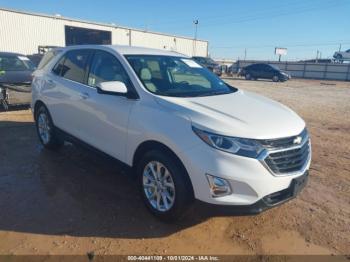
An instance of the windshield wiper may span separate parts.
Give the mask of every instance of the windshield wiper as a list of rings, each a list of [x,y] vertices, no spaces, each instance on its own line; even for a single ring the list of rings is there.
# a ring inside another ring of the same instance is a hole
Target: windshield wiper
[[[233,93],[230,91],[209,91],[211,92],[207,92],[195,94],[193,95],[194,97],[209,96],[220,95]]]

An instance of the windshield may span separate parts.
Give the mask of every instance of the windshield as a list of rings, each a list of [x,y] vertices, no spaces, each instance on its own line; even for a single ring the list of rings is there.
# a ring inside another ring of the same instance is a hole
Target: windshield
[[[31,71],[35,70],[35,67],[32,63],[27,57],[23,56],[1,56],[0,54],[0,70],[3,71],[25,71],[29,70]]]
[[[126,58],[132,67],[147,90],[155,94],[160,95],[178,97],[185,97],[206,96],[226,94],[237,91],[237,89],[229,86],[223,81],[205,68],[204,68],[193,60],[188,58],[168,56],[146,55],[125,55]]]
[[[280,71],[279,67],[276,65],[274,65],[270,64],[271,67],[279,71]]]

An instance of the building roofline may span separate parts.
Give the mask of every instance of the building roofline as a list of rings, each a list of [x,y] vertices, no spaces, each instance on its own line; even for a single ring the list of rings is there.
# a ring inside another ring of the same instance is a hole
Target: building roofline
[[[145,30],[129,27],[118,25],[112,25],[112,24],[96,22],[87,20],[71,18],[62,16],[51,15],[47,14],[32,12],[8,8],[0,7],[0,11],[4,11],[22,14],[34,16],[38,16],[43,17],[55,19],[82,23],[95,25],[108,27],[118,29],[116,28],[130,30],[146,33],[150,33],[164,36],[175,37],[191,40],[195,40],[194,38],[183,36],[164,33],[152,31]],[[209,43],[209,41],[208,40],[196,39],[196,41],[204,42]]]

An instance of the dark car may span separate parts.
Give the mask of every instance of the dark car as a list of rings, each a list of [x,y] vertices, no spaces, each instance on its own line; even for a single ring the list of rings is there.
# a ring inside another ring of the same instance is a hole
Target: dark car
[[[222,72],[221,66],[212,59],[209,57],[208,57],[195,56],[191,58],[196,61],[198,63],[205,67],[216,74],[216,75],[221,76]]]
[[[274,81],[275,82],[281,81],[281,82],[289,80],[291,78],[290,74],[284,72],[277,67],[278,66],[267,64],[253,64],[243,68],[238,72],[238,76],[242,76],[246,78],[245,79],[249,80],[266,79],[270,79]]]
[[[35,69],[35,67],[28,57],[21,54],[4,52],[0,52],[0,103],[6,110],[8,107],[8,105],[15,105],[30,104],[31,98],[31,88],[32,74]]]

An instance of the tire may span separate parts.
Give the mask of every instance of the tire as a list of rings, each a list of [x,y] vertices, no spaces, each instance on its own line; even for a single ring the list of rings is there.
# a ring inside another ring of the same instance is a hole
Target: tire
[[[336,57],[337,60],[342,60],[342,55],[341,54],[337,54]]]
[[[36,128],[39,139],[44,148],[51,150],[55,150],[61,147],[64,143],[62,139],[58,137],[55,131],[55,128],[53,124],[52,119],[47,109],[44,105],[41,105],[35,113],[35,116]]]
[[[251,80],[252,78],[251,74],[247,73],[245,76],[246,81],[247,80]]]
[[[136,169],[139,187],[144,202],[149,211],[158,218],[166,222],[171,222],[179,220],[185,216],[186,212],[191,205],[194,199],[193,194],[192,185],[186,171],[181,163],[171,154],[164,150],[153,150],[146,153],[139,162]],[[161,186],[163,180],[163,189]],[[154,172],[151,171],[153,167]]]
[[[274,82],[278,82],[279,81],[279,77],[276,75],[272,77],[272,81]]]

